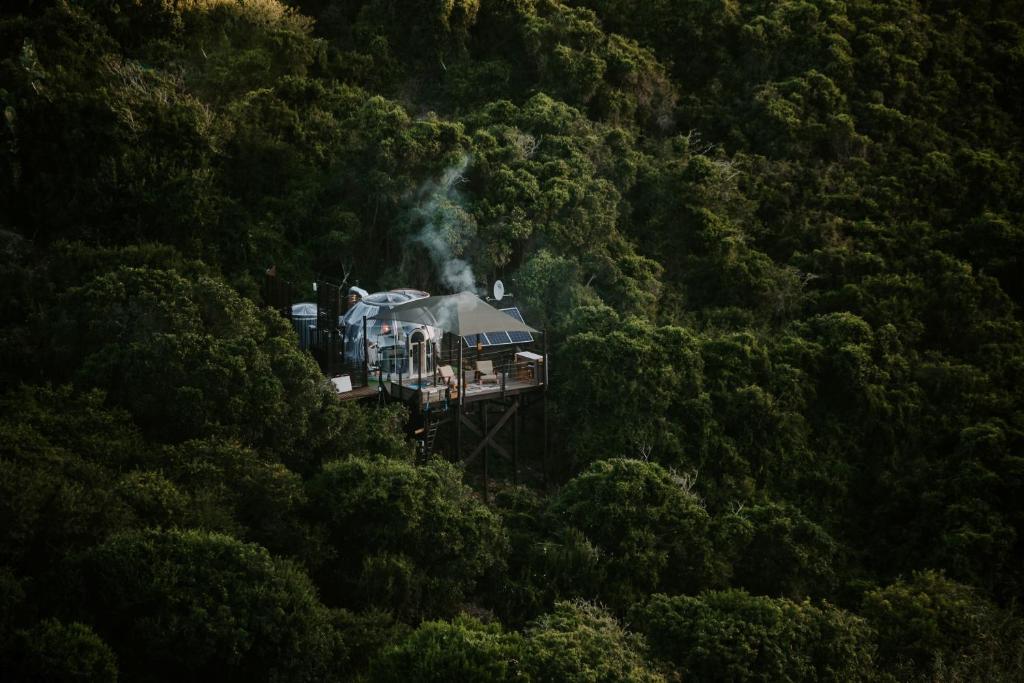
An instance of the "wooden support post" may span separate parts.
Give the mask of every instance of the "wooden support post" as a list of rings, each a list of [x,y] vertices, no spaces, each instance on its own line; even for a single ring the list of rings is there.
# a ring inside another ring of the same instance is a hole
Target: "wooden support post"
[[[478,405],[483,412],[483,430],[486,435],[482,443],[483,449],[483,461],[482,465],[483,479],[484,499],[485,503],[489,503],[489,473],[488,469],[489,449],[487,445],[490,437],[489,432],[489,401],[483,401]]]
[[[548,459],[549,455],[548,450],[548,409],[546,396],[548,389],[548,341],[546,327],[542,333],[543,341],[544,383],[542,399],[543,421],[542,473],[542,480],[546,490],[548,486]]]
[[[513,418],[513,482],[515,486],[519,484],[518,472],[519,444],[521,424],[521,420],[519,412],[519,408],[521,404],[521,397],[517,396],[513,399],[516,406],[516,412]]]

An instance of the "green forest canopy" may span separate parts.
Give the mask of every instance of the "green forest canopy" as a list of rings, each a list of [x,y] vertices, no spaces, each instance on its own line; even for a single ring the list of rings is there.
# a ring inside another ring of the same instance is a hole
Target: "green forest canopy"
[[[1020,680],[1024,675],[1024,639],[1018,604],[1024,588],[1024,3],[932,0],[650,0],[13,0],[0,9],[0,525],[0,668],[18,680],[597,680]],[[337,403],[286,321],[261,305],[258,282],[270,263],[297,282],[353,276],[366,288],[446,289],[422,237],[425,231],[473,268],[478,283],[509,279],[530,322],[551,332],[554,484],[550,491],[504,485],[489,506],[465,483],[463,470],[438,458],[419,463],[404,436],[402,411]]]

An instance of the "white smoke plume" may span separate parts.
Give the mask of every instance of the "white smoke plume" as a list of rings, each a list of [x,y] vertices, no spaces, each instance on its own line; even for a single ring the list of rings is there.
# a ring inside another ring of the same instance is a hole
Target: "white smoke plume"
[[[439,180],[427,182],[418,192],[418,204],[412,213],[423,223],[423,227],[412,240],[425,246],[443,284],[453,292],[468,291],[477,292],[476,278],[468,261],[460,257],[465,246],[475,236],[476,228],[473,218],[463,207],[458,188],[465,180],[464,174],[472,160],[466,154],[456,164],[445,171]]]
[[[435,311],[435,317],[437,321],[437,325],[443,329],[448,330],[454,330],[458,319],[457,303],[453,300],[446,300],[444,304]]]

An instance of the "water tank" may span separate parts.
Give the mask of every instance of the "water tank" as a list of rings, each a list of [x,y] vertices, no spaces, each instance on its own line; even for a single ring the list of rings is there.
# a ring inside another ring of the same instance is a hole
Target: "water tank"
[[[312,345],[317,321],[317,307],[315,303],[304,302],[292,305],[292,323],[298,336],[300,348],[304,350],[310,349]]]

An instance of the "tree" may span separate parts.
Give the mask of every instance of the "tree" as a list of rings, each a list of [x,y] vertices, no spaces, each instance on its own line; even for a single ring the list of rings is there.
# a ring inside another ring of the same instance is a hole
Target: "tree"
[[[23,388],[4,397],[0,434],[0,562],[27,577],[43,577],[60,558],[104,539],[109,534],[136,525],[137,521],[131,506],[118,489],[119,472],[146,460],[143,442],[123,412],[105,410],[101,393],[77,395],[68,389]],[[36,600],[43,601],[46,595],[39,595]]]
[[[136,680],[176,680],[198,678],[268,680],[335,679],[344,668],[346,652],[308,577],[292,563],[273,558],[263,548],[219,534],[199,531],[148,531],[121,533],[71,559],[66,571],[72,592],[64,608],[84,617],[114,647],[123,676]]]
[[[733,554],[731,584],[755,594],[799,600],[806,597],[820,598],[831,594],[841,573],[841,547],[825,530],[807,518],[798,508],[785,504],[768,502],[739,509],[730,519],[718,518],[715,523],[719,527],[727,527],[720,543],[728,544],[726,554]]]
[[[0,199],[13,228],[46,241],[68,236],[106,244],[158,239],[186,248],[217,223],[218,195],[210,166],[215,148],[212,117],[202,103],[167,72],[146,68],[121,54],[105,27],[78,4],[50,3],[33,22],[3,19],[5,40],[22,52],[20,56],[7,54],[0,64],[9,87],[4,96],[9,126],[11,163],[3,165]],[[21,69],[20,60],[31,66]]]
[[[369,42],[374,35],[383,35],[389,39],[389,47],[414,63],[424,63],[429,68],[435,67],[435,59],[444,69],[444,59],[461,58],[469,32],[475,21],[480,7],[479,0],[374,0],[365,4],[359,14],[357,32],[366,34],[363,40]]]
[[[123,267],[66,292],[46,322],[60,371],[80,386],[104,388],[111,403],[125,407],[149,438],[172,443],[215,435],[277,450],[295,469],[309,468],[308,455],[296,446],[296,440],[310,434],[310,421],[328,397],[324,381],[312,359],[297,348],[287,322],[271,310],[258,310],[252,302],[241,298],[221,281],[205,277],[190,280],[173,271]]]
[[[896,676],[984,678],[988,680],[1011,680],[1021,673],[1024,660],[1024,640],[1021,635],[1021,625],[1000,610],[976,590],[951,580],[936,571],[914,572],[910,578],[868,592],[864,595],[861,611],[878,634],[879,662]]]
[[[404,640],[388,648],[374,662],[368,679],[374,681],[510,681],[517,680],[582,682],[587,681],[612,681],[651,682],[665,680],[647,660],[644,638],[626,630],[606,610],[587,602],[558,602],[551,613],[545,614],[529,625],[523,633],[507,632],[497,623],[484,624],[469,616],[461,615],[449,622],[438,621],[424,622]]]
[[[526,630],[527,646],[522,665],[534,681],[542,682],[627,681],[632,683],[664,681],[664,677],[646,660],[646,646],[643,637],[628,631],[605,610],[593,604],[584,602],[558,602],[551,613],[542,616]]]
[[[639,455],[644,449],[657,460],[672,466],[691,465],[696,454],[685,449],[695,435],[686,433],[707,409],[703,392],[703,365],[696,338],[691,332],[677,327],[653,327],[642,319],[619,320],[612,313],[607,320],[609,330],[583,331],[569,336],[555,355],[557,408],[567,431],[568,451],[576,462],[584,464],[599,458]],[[592,415],[602,415],[602,420],[593,420]]]
[[[118,679],[118,669],[116,656],[109,646],[87,625],[75,622],[66,625],[55,619],[46,619],[30,629],[20,630],[17,634],[14,654],[7,659],[4,673],[14,681],[28,681],[41,680],[61,682],[115,683]]]
[[[819,606],[782,599],[752,596],[741,590],[702,593],[697,597],[656,595],[633,607],[632,616],[648,639],[654,656],[669,662],[682,677],[705,680],[766,681],[784,679],[802,681],[829,681],[874,680],[872,631],[862,619],[825,603]]]
[[[421,466],[396,460],[355,457],[329,463],[308,484],[310,518],[322,528],[334,555],[326,559],[318,572],[319,582],[330,602],[349,607],[373,605],[394,610],[406,618],[452,614],[472,593],[491,571],[502,568],[508,540],[499,520],[462,482],[460,472],[452,465],[435,459]]]
[[[521,662],[524,646],[523,638],[517,633],[507,633],[496,623],[486,625],[471,617],[460,615],[450,622],[440,621],[424,622],[404,640],[386,649],[373,663],[369,677],[373,682],[434,681],[440,683],[453,680],[475,682],[520,680],[525,677]]]
[[[596,462],[565,486],[551,502],[550,513],[560,526],[578,530],[596,549],[601,576],[596,595],[586,596],[601,600],[618,609],[624,609],[645,595],[656,590],[696,591],[716,581],[715,553],[709,533],[710,517],[684,477],[672,473],[654,463],[623,459],[611,459]]]
[[[236,443],[207,439],[190,441],[164,449],[161,472],[188,496],[187,510],[181,517],[181,525],[229,534],[241,540],[257,543],[275,554],[302,559],[309,567],[317,561],[319,545],[311,528],[304,518],[307,496],[302,478],[272,457]]]

